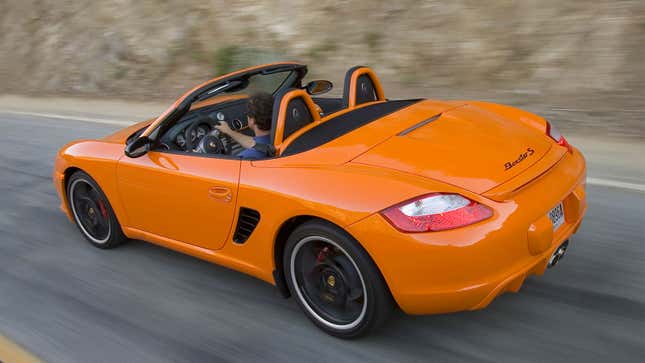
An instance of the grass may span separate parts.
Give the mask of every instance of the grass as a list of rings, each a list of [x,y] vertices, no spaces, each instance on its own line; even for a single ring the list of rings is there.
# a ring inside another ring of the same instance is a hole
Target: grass
[[[364,37],[365,45],[366,43],[370,52],[375,52],[379,50],[381,46],[383,39],[383,35],[381,32],[375,31],[372,31],[365,33]]]
[[[212,57],[212,67],[217,75],[226,74],[239,69],[261,64],[269,63],[284,60],[285,53],[278,50],[272,50],[250,47],[233,45],[220,48],[215,51]]]
[[[232,72],[236,67],[236,59],[240,52],[240,47],[233,45],[217,49],[214,54],[213,59],[213,66],[216,74],[220,75]]]
[[[338,46],[336,42],[330,39],[328,39],[310,48],[307,53],[308,58],[315,60],[322,58],[324,54],[332,53],[338,50]]]

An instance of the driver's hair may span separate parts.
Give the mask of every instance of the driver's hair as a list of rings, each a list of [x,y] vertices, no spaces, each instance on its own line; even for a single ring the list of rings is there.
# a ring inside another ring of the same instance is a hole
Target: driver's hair
[[[272,122],[273,105],[274,101],[271,94],[264,92],[259,92],[252,95],[249,99],[247,105],[248,110],[247,112],[248,116],[253,118],[259,129],[264,130],[270,130]]]

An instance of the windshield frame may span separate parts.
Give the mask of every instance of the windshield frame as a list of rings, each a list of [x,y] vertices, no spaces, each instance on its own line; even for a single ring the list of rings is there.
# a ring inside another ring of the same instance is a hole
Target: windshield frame
[[[248,78],[257,75],[267,75],[282,72],[291,72],[274,92],[274,95],[278,92],[284,89],[294,87],[301,88],[301,82],[307,72],[307,66],[302,64],[301,63],[278,63],[263,65],[245,69],[215,78],[196,87],[182,96],[165,112],[154,121],[141,135],[149,137],[153,143],[156,143],[164,133],[186,114],[190,109],[193,103],[208,99],[244,84],[245,79],[247,84],[241,90],[248,86]]]

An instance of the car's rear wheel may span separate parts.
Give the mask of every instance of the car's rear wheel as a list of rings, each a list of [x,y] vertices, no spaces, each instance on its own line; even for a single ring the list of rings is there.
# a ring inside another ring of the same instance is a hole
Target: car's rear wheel
[[[70,176],[67,185],[67,190],[68,202],[77,226],[86,239],[93,245],[99,248],[105,249],[114,248],[127,240],[122,231],[115,214],[107,198],[96,182],[86,173],[81,171],[77,171]]]
[[[302,309],[312,322],[329,334],[343,338],[355,338],[373,331],[385,322],[393,309],[393,301],[388,289],[378,269],[369,256],[353,238],[336,226],[320,221],[312,221],[299,226],[288,239],[284,259],[285,273],[291,291]]]

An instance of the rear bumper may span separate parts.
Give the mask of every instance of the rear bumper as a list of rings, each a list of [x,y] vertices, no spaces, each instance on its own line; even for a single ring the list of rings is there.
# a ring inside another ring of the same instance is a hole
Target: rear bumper
[[[377,213],[349,227],[349,232],[360,241],[379,267],[395,299],[403,311],[410,314],[432,314],[485,308],[494,298],[507,291],[518,292],[527,276],[543,274],[552,253],[579,228],[587,208],[585,190],[585,162],[579,151],[574,150],[573,154],[568,154],[546,173],[515,193],[512,200],[497,202],[481,197],[478,201],[492,207],[496,213],[491,219],[474,225],[449,231],[413,234],[399,233]],[[547,213],[560,202],[564,202],[565,222],[554,232]]]

